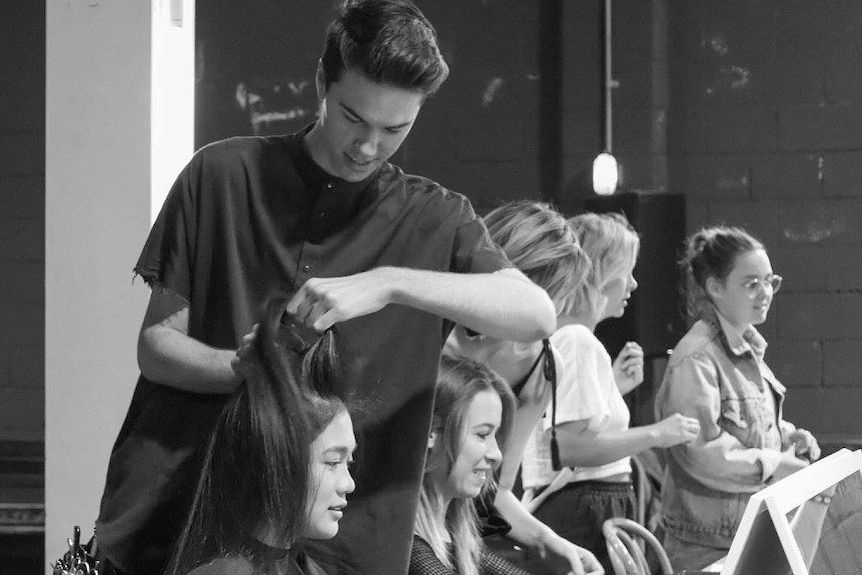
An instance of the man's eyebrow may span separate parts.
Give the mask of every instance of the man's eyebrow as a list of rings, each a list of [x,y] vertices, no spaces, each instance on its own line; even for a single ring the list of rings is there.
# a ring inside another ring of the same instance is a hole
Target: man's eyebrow
[[[341,102],[338,103],[345,111],[354,116],[360,120],[367,123],[367,121],[359,114],[354,110],[345,104]],[[386,126],[386,128],[391,130],[398,129],[405,127],[411,124],[412,121],[408,121],[403,123],[391,126]]]

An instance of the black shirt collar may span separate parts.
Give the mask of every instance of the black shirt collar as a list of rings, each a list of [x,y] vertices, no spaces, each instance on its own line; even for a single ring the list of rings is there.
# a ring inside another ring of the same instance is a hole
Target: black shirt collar
[[[351,182],[330,174],[315,162],[312,157],[305,141],[305,137],[315,124],[312,123],[290,137],[290,150],[294,158],[297,172],[309,190],[314,191],[325,189],[330,189],[338,193],[339,197],[351,202],[360,199],[378,177],[380,167],[362,181]]]

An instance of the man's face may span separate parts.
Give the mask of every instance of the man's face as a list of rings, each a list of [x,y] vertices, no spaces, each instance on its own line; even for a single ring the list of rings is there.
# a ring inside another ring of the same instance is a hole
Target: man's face
[[[324,88],[320,74],[318,74],[318,91],[321,98],[320,117],[317,124],[309,134],[307,140],[312,157],[321,167],[331,174],[348,181],[360,181],[369,176],[398,149],[412,127],[424,100],[422,93],[372,81],[360,72],[345,70],[338,81],[331,84],[328,89]]]

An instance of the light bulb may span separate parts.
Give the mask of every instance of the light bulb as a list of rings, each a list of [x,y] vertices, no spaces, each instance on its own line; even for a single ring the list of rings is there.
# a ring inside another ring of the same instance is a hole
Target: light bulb
[[[618,164],[614,156],[606,152],[602,152],[596,157],[593,163],[593,171],[592,176],[593,184],[593,188],[596,194],[603,195],[610,195],[614,193],[618,184],[619,178]]]

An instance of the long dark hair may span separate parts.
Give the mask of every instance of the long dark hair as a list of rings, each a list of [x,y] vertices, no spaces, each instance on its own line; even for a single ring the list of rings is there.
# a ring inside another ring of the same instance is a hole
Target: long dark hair
[[[182,575],[199,565],[219,557],[242,556],[256,563],[254,538],[263,528],[274,536],[280,547],[287,548],[301,536],[305,525],[309,493],[310,445],[329,423],[347,407],[332,393],[335,378],[341,376],[334,331],[329,330],[306,350],[296,342],[303,342],[285,316],[286,297],[274,297],[267,302],[250,355],[245,361],[246,381],[230,396],[215,426],[205,455],[202,474],[187,522],[168,573]]]

